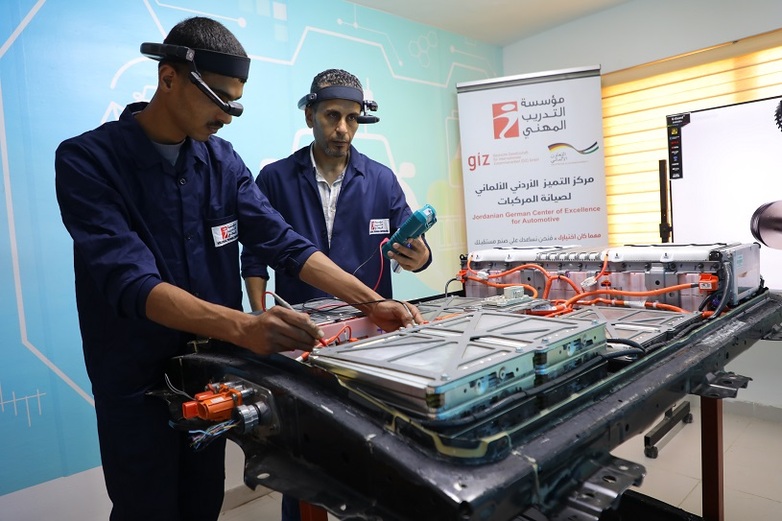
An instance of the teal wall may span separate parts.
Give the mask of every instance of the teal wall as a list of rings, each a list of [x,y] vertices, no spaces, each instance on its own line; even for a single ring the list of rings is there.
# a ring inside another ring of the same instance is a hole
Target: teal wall
[[[244,98],[245,114],[219,133],[233,144],[255,174],[264,163],[285,156],[310,140],[296,101],[307,92],[313,75],[326,68],[344,68],[356,74],[380,106],[381,123],[361,128],[354,142],[358,149],[395,169],[414,208],[430,202],[438,211],[438,224],[427,234],[436,258],[433,267],[419,275],[405,273],[394,276],[397,297],[413,298],[442,292],[446,281],[457,273],[459,254],[466,253],[455,83],[502,76],[501,49],[338,0],[2,0],[0,4],[0,173],[3,179],[0,223],[0,495],[100,465],[90,385],[84,371],[73,290],[71,242],[62,225],[55,199],[53,161],[55,147],[63,140],[117,118],[125,104],[151,97],[156,81],[156,64],[138,53],[141,41],[161,42],[172,25],[189,16],[202,15],[218,19],[236,34],[253,60]]]

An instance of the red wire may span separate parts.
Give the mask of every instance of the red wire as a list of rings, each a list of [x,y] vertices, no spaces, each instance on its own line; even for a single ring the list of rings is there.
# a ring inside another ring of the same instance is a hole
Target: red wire
[[[262,296],[261,306],[263,311],[268,311],[266,310],[265,301],[265,297],[268,295],[275,297],[275,293],[271,291],[265,291]],[[325,347],[329,344],[322,338],[318,339],[318,341],[321,345],[321,346]]]
[[[389,242],[389,238],[385,238],[381,242],[379,246],[380,262],[380,266],[379,275],[377,280],[373,288],[373,291],[376,291],[380,283],[384,269],[384,256],[382,250],[383,245]]]

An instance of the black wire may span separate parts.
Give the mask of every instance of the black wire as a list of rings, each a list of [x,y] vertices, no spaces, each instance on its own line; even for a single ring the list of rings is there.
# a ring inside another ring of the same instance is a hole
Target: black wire
[[[631,355],[639,355],[639,358],[646,354],[645,349],[632,348],[625,350],[608,353],[599,355],[603,358],[607,360],[626,356]]]
[[[377,303],[384,301],[386,299],[374,301],[362,302],[353,304],[342,301],[338,299],[326,297],[322,297],[317,299],[311,299],[302,305],[303,310],[314,313],[328,313],[342,308],[353,307],[359,305]],[[307,306],[320,301],[328,301],[331,300],[336,300],[341,303],[332,303],[326,306],[318,308],[319,307],[309,307]]]
[[[611,343],[627,345],[631,347],[635,348],[645,353],[646,353],[646,348],[641,344],[631,339],[621,338],[606,338],[607,343]]]
[[[316,313],[320,313],[327,314],[334,310],[344,307],[349,307],[350,305],[343,302],[338,304],[333,302],[338,299],[331,297],[316,297],[306,301],[301,304],[303,311],[309,314]],[[328,306],[320,307],[311,307],[316,305],[320,302],[329,302]]]
[[[424,427],[451,428],[465,426],[491,417],[497,411],[510,406],[517,402],[536,397],[547,392],[552,388],[568,380],[578,378],[604,361],[603,356],[595,356],[574,369],[554,379],[526,390],[522,390],[498,400],[484,409],[463,417],[443,420],[416,419],[418,423]]]
[[[190,400],[194,400],[194,398],[184,391],[179,389],[174,386],[169,377],[167,373],[164,376],[165,382],[168,388],[175,394],[183,396]]]
[[[676,333],[669,339],[659,341],[653,344],[646,346],[647,353],[651,352],[663,346],[672,345],[687,336],[695,330],[703,325],[704,319],[700,318],[687,325],[681,330]]]
[[[720,315],[726,306],[733,281],[733,275],[730,263],[724,261],[723,268],[725,272],[724,283],[722,290],[722,297],[713,313],[709,319],[710,320],[714,319]]]
[[[381,252],[379,247],[377,248],[373,248],[372,252],[358,267],[353,270],[352,275],[356,276],[356,273],[374,257],[378,251],[382,256],[382,250]],[[381,257],[381,268],[385,265],[382,261],[384,260]]]
[[[448,297],[448,289],[449,285],[453,282],[456,282],[460,279],[456,278],[450,278],[446,283],[444,289],[444,297]]]
[[[698,311],[701,312],[704,310],[712,299],[714,295],[712,294],[707,294],[702,300],[698,308]]]
[[[328,313],[341,308],[353,308],[357,306],[376,304],[391,301],[398,303],[405,306],[405,302],[395,299],[391,299],[391,298],[368,301],[352,303],[343,302],[340,304],[335,304],[331,305],[327,308],[318,308],[306,307],[310,304],[319,300],[337,300],[326,297],[317,299],[312,299],[302,304],[303,311],[310,313]]]
[[[538,396],[547,392],[553,387],[562,383],[566,379],[574,379],[584,374],[603,361],[630,355],[639,355],[639,359],[646,354],[646,350],[639,343],[629,339],[606,339],[613,342],[632,346],[633,348],[607,354],[600,354],[585,362],[576,368],[550,381],[526,390],[522,390],[499,400],[482,410],[463,417],[446,420],[439,420],[417,419],[418,423],[424,427],[453,428],[468,425],[489,417],[499,410],[509,406],[509,404]]]

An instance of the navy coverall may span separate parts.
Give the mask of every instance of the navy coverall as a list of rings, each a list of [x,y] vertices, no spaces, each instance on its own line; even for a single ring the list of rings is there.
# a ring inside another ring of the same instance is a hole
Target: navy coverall
[[[243,302],[239,263],[239,242],[280,271],[294,278],[316,248],[287,225],[254,184],[251,173],[228,142],[212,135],[206,143],[185,139],[176,166],[164,160],[132,115],[146,105],[139,103],[127,106],[120,119],[61,143],[56,153],[56,190],[63,221],[73,239],[76,296],[85,362],[94,395],[104,476],[113,506],[111,520],[214,520],[219,516],[224,486],[224,441],[218,441],[198,453],[189,448],[186,434],[171,429],[166,402],[145,396],[146,391],[162,385],[166,360],[183,353],[192,336],[154,323],[145,317],[146,296],[160,282],[171,283],[206,301],[240,310]]]
[[[374,288],[380,275],[381,261],[379,250],[381,242],[392,235],[412,213],[402,189],[393,172],[387,167],[360,153],[352,146],[339,195],[330,245],[310,152],[307,145],[286,158],[264,166],[255,181],[273,206],[296,231],[308,239],[342,269],[353,274],[367,286]],[[323,292],[304,283],[290,274],[275,272],[275,292],[290,303],[299,303],[327,295]],[[266,263],[259,256],[245,250],[242,254],[242,277],[257,276],[269,279]],[[386,259],[382,262],[383,272],[376,292],[389,299],[392,293],[390,262]],[[425,269],[431,262],[431,251],[429,261],[417,271]]]

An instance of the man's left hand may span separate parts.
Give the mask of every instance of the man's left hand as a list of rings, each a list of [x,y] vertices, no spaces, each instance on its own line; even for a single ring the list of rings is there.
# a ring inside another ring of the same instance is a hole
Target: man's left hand
[[[423,239],[419,238],[407,240],[407,245],[396,243],[393,244],[394,251],[389,252],[389,257],[398,262],[403,269],[409,271],[414,271],[424,266],[429,259],[430,253]]]
[[[425,322],[423,317],[417,307],[409,303],[392,300],[387,300],[367,305],[358,306],[368,317],[373,323],[387,332],[391,332],[403,328],[412,327]]]

